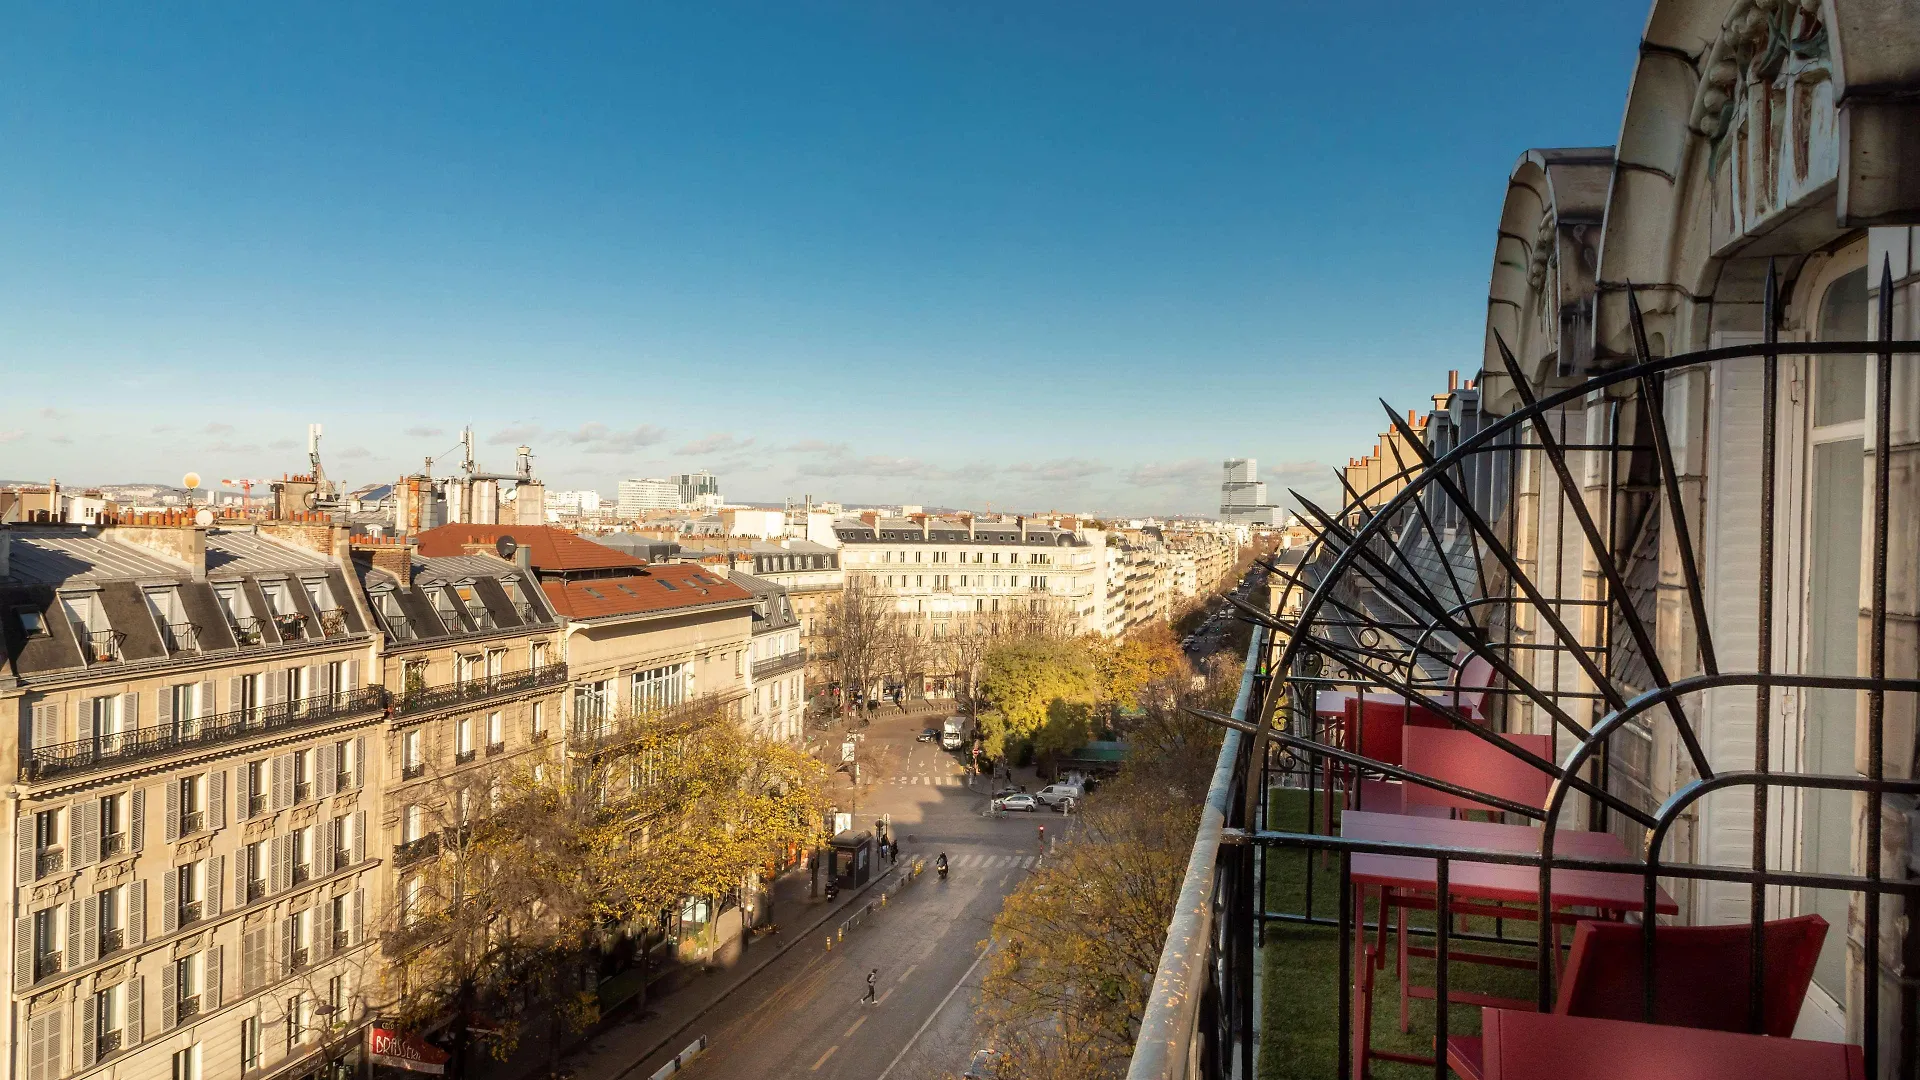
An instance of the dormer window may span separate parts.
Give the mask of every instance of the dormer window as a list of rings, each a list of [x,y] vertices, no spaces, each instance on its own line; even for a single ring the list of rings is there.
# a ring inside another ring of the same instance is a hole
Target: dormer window
[[[85,661],[90,664],[116,661],[120,659],[119,641],[121,636],[113,630],[98,602],[97,596],[91,593],[61,593],[60,599],[61,606],[73,629]]]
[[[19,608],[16,612],[25,634],[29,637],[44,636],[47,632],[42,612],[32,608]]]
[[[376,606],[387,627],[388,633],[396,640],[410,640],[418,635],[402,609],[398,596],[392,590],[376,594]]]
[[[445,588],[434,588],[429,591],[436,614],[448,632],[461,632],[465,627],[458,614],[452,597]]]
[[[144,596],[170,654],[175,655],[194,652],[199,650],[198,629],[187,617],[182,606],[178,588],[174,586],[145,589]]]
[[[514,607],[517,615],[523,624],[539,620],[542,616],[541,612],[531,603],[518,578],[504,578],[501,583]]]
[[[347,629],[343,614],[328,582],[323,579],[308,579],[301,582],[310,604],[318,616],[322,634],[329,637],[345,633]]]
[[[259,583],[269,614],[283,639],[296,639],[302,636],[302,626],[306,617],[294,608],[286,581],[263,581]]]
[[[215,594],[220,607],[239,645],[255,645],[261,642],[260,624],[239,584],[228,583],[215,585]]]

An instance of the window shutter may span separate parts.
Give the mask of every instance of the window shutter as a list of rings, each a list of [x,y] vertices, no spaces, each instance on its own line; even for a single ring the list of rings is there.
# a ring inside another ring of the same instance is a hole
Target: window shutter
[[[30,813],[16,817],[16,882],[23,885],[36,880],[36,834],[34,817]]]
[[[306,672],[306,696],[310,699],[324,699],[325,696],[322,691],[325,668],[321,665],[307,665]]]
[[[139,717],[139,695],[136,691],[122,694],[120,705],[121,710],[120,719],[121,732],[131,733],[137,730]],[[160,696],[165,697],[167,693],[163,689]]]
[[[334,794],[334,782],[336,777],[335,750],[333,743],[327,743],[315,748],[315,788],[319,798],[327,798]]]
[[[265,674],[267,704],[276,706],[284,704],[288,699],[288,686],[285,671],[272,671]]]
[[[95,997],[89,992],[83,995],[80,1026],[77,1036],[80,1067],[84,1069],[93,1064],[97,1047],[97,1009]]]
[[[282,975],[292,973],[297,946],[296,921],[290,917],[281,920],[281,957]]]
[[[242,709],[244,698],[244,681],[246,676],[236,676],[229,677],[229,693],[228,700],[229,710],[237,712]]]
[[[235,817],[236,821],[245,821],[250,819],[250,793],[247,787],[247,780],[248,776],[247,767],[243,764],[235,769],[233,786],[236,799]]]
[[[224,874],[225,860],[224,856],[212,856],[207,861],[207,877],[204,889],[206,913],[209,918],[220,914],[224,882]]]
[[[264,931],[256,930],[244,934],[242,940],[242,964],[240,989],[243,994],[251,993],[263,983],[264,969],[262,960]]]
[[[210,680],[201,682],[196,704],[196,717],[205,717],[218,712],[215,694],[215,683]]]
[[[57,728],[58,724],[58,704],[43,703],[32,706],[30,738],[33,748],[38,749],[50,746],[59,741]]]
[[[15,991],[28,989],[33,984],[33,919],[29,916],[15,919],[14,987]]]
[[[157,697],[157,724],[161,729],[170,731],[173,727],[175,722],[174,709],[174,688],[170,686],[163,686],[159,691]]]
[[[352,753],[353,777],[354,788],[359,789],[364,786],[365,738],[359,737],[354,740]]]
[[[81,962],[90,964],[98,960],[100,939],[99,924],[99,901],[97,894],[81,902],[83,925],[81,943],[83,951]]]
[[[213,829],[223,828],[226,823],[226,800],[227,778],[225,770],[213,770],[208,777],[208,828]]]
[[[74,901],[66,904],[65,919],[65,952],[63,968],[69,970],[79,967],[83,962],[84,952],[84,917],[81,910],[85,901]]]
[[[145,939],[146,916],[145,911],[146,881],[136,881],[128,884],[126,942],[129,946],[142,944]]]
[[[163,903],[162,922],[163,934],[170,934],[178,929],[178,874],[170,869],[163,876]]]
[[[234,861],[235,872],[233,879],[234,887],[233,908],[243,908],[247,904],[246,887],[247,872],[246,865],[246,851],[244,847],[235,852]]]
[[[313,957],[316,962],[323,960],[330,955],[333,938],[333,904],[330,898],[323,898],[315,907],[315,940],[313,946]]]
[[[335,865],[334,856],[339,846],[341,827],[341,819],[335,818],[321,823],[319,849],[316,855],[316,876],[325,876],[340,868]]]
[[[353,815],[352,832],[352,855],[355,866],[365,862],[365,847],[364,843],[366,811],[358,811]]]
[[[181,809],[180,811],[179,788],[176,783],[169,783],[164,786],[165,815],[164,830],[165,841],[170,844],[176,842],[179,836]]]
[[[275,892],[284,891],[292,886],[292,878],[294,849],[293,836],[283,836],[274,838],[275,854]]]
[[[292,755],[281,754],[271,758],[272,785],[271,806],[276,811],[286,808],[292,801]]]
[[[28,1027],[27,1068],[27,1080],[56,1080],[60,1072],[59,1051],[59,1026],[60,1014],[56,1012],[31,1020]]]
[[[174,970],[170,968],[162,972],[162,1031],[169,1031],[175,1027],[177,1018],[177,977]]]
[[[96,863],[99,857],[98,811],[99,803],[97,799],[86,799],[70,806],[68,813],[70,825],[70,857],[72,867],[76,869]]]
[[[130,793],[129,843],[133,851],[138,852],[144,847],[144,789],[136,788]]]
[[[364,941],[363,930],[363,907],[364,889],[357,889],[353,892],[351,901],[352,915],[352,927],[350,937],[350,944],[357,945]]]
[[[205,975],[203,996],[208,999],[203,1007],[203,1011],[209,1011],[220,1006],[222,1000],[223,960],[223,946],[215,944],[205,952]]]
[[[360,671],[361,661],[354,659],[347,662],[345,670],[345,681],[344,690],[350,692],[360,687]]]
[[[144,977],[136,976],[126,982],[125,1003],[125,1019],[123,1027],[123,1047],[130,1048],[140,1044],[144,1037]]]

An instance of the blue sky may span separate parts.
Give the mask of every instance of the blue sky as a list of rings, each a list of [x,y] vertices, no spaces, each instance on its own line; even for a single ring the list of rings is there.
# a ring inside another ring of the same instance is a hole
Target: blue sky
[[[329,471],[355,481],[389,478],[450,447],[461,424],[476,427],[484,464],[503,469],[524,438],[550,486],[611,488],[618,477],[711,467],[730,496],[1141,512],[1208,509],[1224,456],[1257,455],[1268,477],[1325,490],[1328,465],[1367,450],[1381,419],[1375,398],[1419,405],[1454,367],[1476,367],[1498,209],[1511,163],[1529,146],[1609,145],[1616,137],[1644,3],[1046,4],[893,2],[856,4],[368,5],[4,5],[0,14],[0,360],[10,407],[0,411],[0,477],[96,482],[272,475],[302,467],[306,423],[324,422]]]

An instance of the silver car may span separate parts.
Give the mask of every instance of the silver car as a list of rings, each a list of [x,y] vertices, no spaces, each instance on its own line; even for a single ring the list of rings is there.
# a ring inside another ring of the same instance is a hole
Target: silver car
[[[994,801],[994,807],[1004,812],[1035,812],[1039,805],[1033,795],[1024,793],[1005,796]]]

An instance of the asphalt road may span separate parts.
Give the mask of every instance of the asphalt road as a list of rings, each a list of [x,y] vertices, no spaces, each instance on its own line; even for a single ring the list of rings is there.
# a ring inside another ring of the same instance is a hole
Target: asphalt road
[[[981,959],[991,922],[1006,897],[1037,861],[1039,823],[1052,832],[1066,824],[1056,813],[982,818],[985,796],[966,787],[957,756],[912,738],[923,726],[938,725],[939,716],[905,716],[882,709],[867,731],[863,753],[872,782],[862,786],[856,820],[861,829],[885,813],[902,843],[902,859],[923,854],[930,866],[920,880],[827,951],[823,934],[794,948],[711,1012],[689,1034],[708,1036],[709,1050],[678,1076],[688,1079],[922,1080],[960,1074],[978,1043],[972,1016],[976,991],[987,965]],[[878,967],[878,1005],[861,1004],[867,972]],[[952,862],[950,877],[943,883],[931,869],[932,858],[943,850]],[[658,1063],[648,1062],[632,1075],[646,1077]],[[852,806],[851,793],[842,780],[843,808]]]

